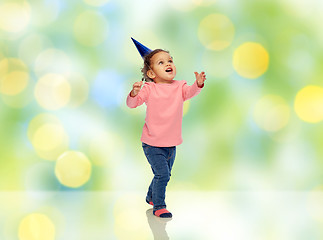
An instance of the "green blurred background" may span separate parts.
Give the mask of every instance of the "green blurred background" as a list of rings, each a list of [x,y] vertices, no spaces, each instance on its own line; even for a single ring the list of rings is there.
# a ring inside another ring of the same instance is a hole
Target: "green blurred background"
[[[49,191],[84,190],[114,191],[119,190],[147,190],[152,174],[141,148],[140,138],[145,116],[145,105],[131,110],[124,103],[133,83],[141,79],[142,60],[130,38],[134,38],[150,48],[162,48],[170,51],[177,68],[177,80],[186,79],[190,85],[194,82],[194,71],[206,71],[207,81],[202,93],[185,104],[183,124],[183,143],[178,149],[169,190],[183,190],[311,190],[321,186],[323,177],[323,83],[323,46],[322,17],[323,3],[318,0],[276,0],[272,1],[242,0],[171,0],[167,1],[93,0],[76,1],[50,0],[0,0],[0,191],[45,190]]]

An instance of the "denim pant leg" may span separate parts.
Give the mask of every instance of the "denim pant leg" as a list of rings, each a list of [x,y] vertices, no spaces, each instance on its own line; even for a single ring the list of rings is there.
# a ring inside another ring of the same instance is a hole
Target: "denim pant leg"
[[[168,162],[169,174],[171,177],[171,172],[174,162],[176,154],[176,147],[172,147],[171,152],[170,150],[171,155],[168,159],[167,164]],[[146,197],[146,201],[148,202],[152,201],[152,192],[154,181],[155,178],[153,178],[148,189],[147,195]],[[155,174],[154,169],[152,167],[152,170],[155,176]]]
[[[143,148],[148,161],[150,163],[152,170],[154,174],[154,177],[149,187],[146,199],[149,201],[152,200],[154,205],[154,209],[158,209],[166,207],[165,201],[165,197],[166,187],[170,178],[171,174],[172,167],[175,159],[176,153],[176,147],[154,147],[143,143]]]

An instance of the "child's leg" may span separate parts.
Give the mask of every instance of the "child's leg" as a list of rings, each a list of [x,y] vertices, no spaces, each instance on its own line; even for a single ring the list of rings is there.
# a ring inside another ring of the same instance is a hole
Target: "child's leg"
[[[152,195],[152,199],[154,206],[154,210],[166,208],[165,199],[165,195],[166,187],[170,178],[171,169],[173,165],[175,157],[176,147],[169,147],[171,148],[166,147],[162,148],[150,146],[146,144],[143,144],[143,148],[146,156],[150,164],[154,174],[154,177],[150,186]],[[148,190],[148,198],[150,193],[150,190]]]
[[[167,164],[168,165],[169,177],[171,176],[171,172],[174,162],[176,154],[176,148],[175,146],[173,147],[169,147],[168,150],[168,156],[166,160]],[[154,181],[155,178],[154,177],[149,187],[148,191],[147,196],[150,196],[146,199],[152,199],[152,192]],[[155,171],[152,168],[153,172]],[[155,173],[154,174],[155,176]]]
[[[169,174],[171,177],[171,172],[174,162],[176,154],[176,147],[174,146],[175,147],[171,147],[169,153],[167,160],[169,170]],[[154,178],[153,178],[150,185],[147,193],[146,202],[151,205],[153,205],[152,198],[152,192],[154,180]]]
[[[147,156],[149,162],[154,173],[154,177],[152,181],[153,182],[152,187],[152,199],[154,206],[155,209],[165,208],[166,207],[165,200],[165,195],[166,187],[170,178],[170,174],[168,165],[166,159],[162,154],[158,154],[159,150],[157,149],[153,149],[155,150],[151,150],[151,154]]]
[[[172,147],[169,152],[169,157],[168,155],[167,161],[170,175],[171,177],[171,173],[172,167],[173,166],[176,154],[176,147]],[[154,178],[153,178],[149,187],[148,190],[146,198],[146,202],[149,204],[153,205],[152,200],[153,190],[152,192],[154,182]],[[152,168],[153,172],[155,171]],[[154,174],[155,176],[155,173]]]

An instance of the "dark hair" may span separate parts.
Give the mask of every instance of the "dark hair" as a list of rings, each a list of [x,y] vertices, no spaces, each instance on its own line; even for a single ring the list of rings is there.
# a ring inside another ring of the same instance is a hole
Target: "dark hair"
[[[154,50],[148,54],[144,56],[144,64],[142,69],[141,70],[143,76],[142,80],[145,80],[147,82],[153,82],[153,79],[149,78],[147,75],[148,70],[152,68],[150,68],[151,64],[151,58],[156,54],[160,52],[164,52],[169,53],[169,51],[161,49],[156,49]]]

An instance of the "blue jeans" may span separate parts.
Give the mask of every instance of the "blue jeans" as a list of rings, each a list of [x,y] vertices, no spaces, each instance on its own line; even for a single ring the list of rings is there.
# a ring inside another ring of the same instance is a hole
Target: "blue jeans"
[[[146,199],[148,202],[152,201],[154,205],[154,211],[162,208],[166,208],[165,197],[166,187],[170,179],[172,167],[175,159],[176,151],[176,146],[170,147],[156,147],[148,145],[149,144],[141,143],[145,154],[148,161],[151,166],[154,176],[149,187]]]

